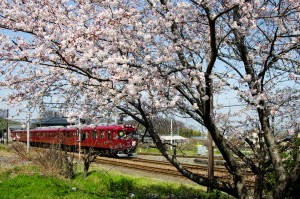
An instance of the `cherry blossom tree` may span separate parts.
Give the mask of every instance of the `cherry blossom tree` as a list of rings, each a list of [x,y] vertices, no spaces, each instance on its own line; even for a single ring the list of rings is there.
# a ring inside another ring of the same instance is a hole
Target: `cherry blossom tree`
[[[6,97],[6,102],[14,105],[26,100],[37,106],[50,95],[55,96],[58,102],[64,102],[80,114],[92,117],[100,113],[105,114],[118,110],[129,115],[145,127],[161,152],[183,175],[201,185],[213,187],[238,198],[282,198],[290,194],[294,183],[299,182],[300,160],[298,135],[299,131],[299,76],[300,6],[298,1],[290,0],[247,0],[243,1],[229,0],[216,1],[212,0],[133,0],[129,1],[109,0],[79,0],[75,1],[57,0],[38,1],[34,0],[5,0],[0,2],[0,36],[1,86],[15,91]],[[220,179],[209,179],[186,169],[175,156],[166,150],[153,125],[154,115],[175,113],[189,116],[208,130],[226,162],[226,166],[232,177],[232,182],[227,182]],[[230,136],[244,138],[251,151],[246,153],[231,142]],[[246,169],[253,174],[254,188],[247,183]],[[232,98],[237,109],[233,109],[232,102],[227,98]],[[240,161],[244,162],[247,168],[241,167]],[[252,132],[251,137],[247,137],[247,132]]]

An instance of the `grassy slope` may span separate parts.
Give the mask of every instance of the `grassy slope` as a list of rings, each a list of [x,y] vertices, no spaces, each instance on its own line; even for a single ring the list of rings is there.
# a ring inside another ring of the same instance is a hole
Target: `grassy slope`
[[[172,195],[179,195],[184,198],[195,198],[200,194],[201,190],[194,187],[190,187],[182,185],[155,181],[145,178],[137,178],[116,174],[109,174],[102,171],[95,171],[91,172],[87,179],[83,179],[79,173],[73,180],[68,180],[60,178],[48,176],[43,176],[34,172],[30,172],[26,174],[21,174],[25,171],[29,170],[33,171],[36,168],[29,168],[27,165],[26,168],[14,168],[1,173],[0,176],[0,198],[61,198],[126,198],[129,196],[135,196],[132,198],[166,198]]]
[[[76,198],[80,199],[101,198],[141,198],[145,199],[149,198],[198,198],[201,194],[201,198],[220,198],[219,192],[207,195],[200,186],[191,186],[181,185],[180,182],[176,183],[172,183],[139,177],[134,177],[118,173],[114,173],[102,170],[92,164],[89,176],[85,179],[81,178],[82,174],[78,164],[77,174],[74,179],[70,180],[57,176],[48,176],[44,174],[42,175],[41,169],[36,166],[30,164],[26,164],[14,166],[7,166],[7,164],[2,162],[8,152],[0,143],[0,198],[5,199],[26,198],[37,199]]]

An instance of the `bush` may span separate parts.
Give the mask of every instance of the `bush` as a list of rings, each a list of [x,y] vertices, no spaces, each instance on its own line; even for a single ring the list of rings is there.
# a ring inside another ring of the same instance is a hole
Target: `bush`
[[[60,147],[57,145],[51,145],[48,150],[44,150],[36,149],[38,150],[31,149],[30,153],[26,153],[26,147],[24,143],[19,143],[17,142],[12,145],[12,147],[17,155],[24,160],[32,162],[33,164],[38,166],[39,167],[41,172],[48,175],[61,175],[67,178],[73,178],[75,173],[74,172],[75,167],[77,163],[73,161],[74,157],[74,155],[69,155],[66,151],[62,151]]]

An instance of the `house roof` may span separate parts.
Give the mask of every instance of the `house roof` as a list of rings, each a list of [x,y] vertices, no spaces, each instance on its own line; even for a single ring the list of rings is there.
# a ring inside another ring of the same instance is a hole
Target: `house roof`
[[[166,140],[186,140],[187,138],[180,136],[176,135],[178,136],[161,136],[160,135],[161,139]]]
[[[51,117],[53,118],[49,118],[41,120],[36,120],[32,123],[43,126],[61,126],[59,125],[66,126],[72,124],[68,122],[66,118],[58,117]]]

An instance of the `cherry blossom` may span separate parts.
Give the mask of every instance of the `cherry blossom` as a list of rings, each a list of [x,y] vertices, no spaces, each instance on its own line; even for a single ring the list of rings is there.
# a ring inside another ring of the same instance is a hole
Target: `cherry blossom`
[[[179,164],[164,148],[162,143],[152,126],[151,120],[155,115],[180,113],[193,119],[208,130],[224,158],[235,180],[234,185],[223,184],[216,179],[215,188],[240,198],[260,197],[264,194],[271,198],[283,198],[287,192],[287,184],[293,184],[300,176],[290,178],[289,173],[295,171],[284,168],[280,155],[282,148],[276,141],[278,135],[287,136],[292,128],[295,142],[299,129],[299,42],[300,6],[298,1],[279,1],[195,0],[153,0],[145,1],[141,0],[123,1],[116,0],[90,1],[72,1],[58,0],[38,1],[34,0],[20,1],[2,0],[0,4],[0,37],[1,87],[8,88],[13,91],[3,100],[10,104],[16,105],[26,101],[33,105],[39,106],[51,96],[69,107],[71,117],[109,115],[118,111],[128,114],[145,126],[165,157],[177,168],[183,168]],[[263,190],[262,185],[252,193],[244,182],[243,169],[234,158],[233,154],[237,155],[254,174],[257,183],[265,180],[260,173],[269,172],[260,165],[269,164],[276,179],[273,190]],[[248,156],[232,144],[236,137],[248,137],[244,134],[258,130],[257,142],[245,141],[253,156],[262,162],[257,166]],[[184,175],[200,184],[208,186],[205,179],[185,170],[181,170]],[[300,158],[293,159],[298,165]]]

